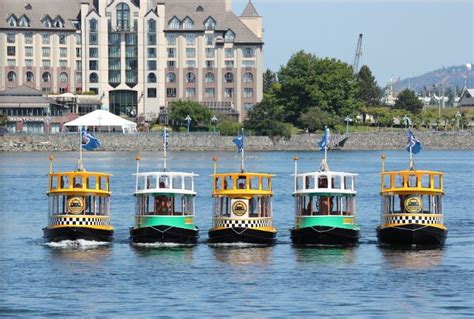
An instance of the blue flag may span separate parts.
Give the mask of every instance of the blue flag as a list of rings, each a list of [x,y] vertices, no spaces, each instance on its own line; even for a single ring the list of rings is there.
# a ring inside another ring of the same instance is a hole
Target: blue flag
[[[320,151],[322,151],[329,148],[330,136],[330,132],[329,128],[325,127],[324,134],[319,144]]]
[[[407,147],[407,151],[410,152],[410,148],[413,154],[418,154],[422,149],[422,145],[420,141],[416,138],[411,130],[410,129],[407,133],[408,140]]]
[[[93,150],[101,146],[99,141],[98,140],[95,136],[88,132],[83,128],[81,132],[81,136],[82,142],[81,141],[82,148],[83,148],[89,151]]]
[[[243,132],[239,132],[239,135],[233,139],[233,143],[237,146],[238,153],[241,153],[244,147],[244,137],[242,133]]]
[[[169,134],[166,128],[165,128],[161,135],[163,138],[163,145],[165,149],[168,149],[169,145],[168,138],[169,138]]]

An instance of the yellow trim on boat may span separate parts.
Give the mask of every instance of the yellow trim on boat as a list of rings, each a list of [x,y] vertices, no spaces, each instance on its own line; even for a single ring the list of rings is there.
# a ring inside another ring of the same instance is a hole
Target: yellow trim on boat
[[[444,194],[443,189],[443,179],[444,173],[435,171],[415,170],[405,170],[403,171],[383,171],[381,174],[381,194],[393,193],[398,194],[407,194],[411,193],[422,194]]]
[[[234,172],[230,173],[221,173],[213,175],[213,195],[218,196],[227,196],[231,197],[236,196],[247,197],[249,198],[256,195],[259,196],[268,196],[273,194],[272,189],[272,180],[273,174],[242,172]]]
[[[113,230],[113,228],[112,226],[100,225],[51,225],[53,226],[48,226],[49,229],[68,228],[88,228],[92,229],[109,230]]]

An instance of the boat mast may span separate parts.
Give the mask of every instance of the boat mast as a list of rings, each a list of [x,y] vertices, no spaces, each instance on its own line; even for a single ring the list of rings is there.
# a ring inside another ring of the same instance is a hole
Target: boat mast
[[[167,154],[168,140],[168,136],[167,129],[165,126],[163,133],[163,150],[164,156],[163,171],[167,171]]]
[[[78,171],[84,171],[83,161],[82,152],[82,131],[83,127],[81,126],[78,127],[79,135],[79,158],[78,165],[76,169]]]
[[[297,189],[297,163],[299,159],[296,155],[293,159],[295,164],[294,175],[294,190],[296,193]]]
[[[139,177],[138,175],[139,173],[139,169],[141,157],[137,154],[136,158],[135,158],[137,162],[136,177],[136,190],[138,190],[138,181]]]
[[[242,137],[242,143],[241,160],[241,171],[243,174],[244,170],[244,142],[243,143],[244,135],[244,129],[243,127],[241,131]]]

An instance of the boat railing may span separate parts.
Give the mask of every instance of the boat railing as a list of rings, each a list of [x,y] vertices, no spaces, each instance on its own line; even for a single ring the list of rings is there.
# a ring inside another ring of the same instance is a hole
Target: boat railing
[[[101,173],[81,172],[67,172],[63,173],[51,173],[49,176],[49,193],[97,193],[110,194],[110,188],[109,179],[110,175]]]
[[[356,174],[328,172],[314,172],[310,173],[297,174],[295,180],[295,192],[306,193],[356,193],[355,178]]]
[[[397,193],[404,192],[412,193],[421,192],[426,192],[443,193],[443,173],[439,172],[425,171],[393,171],[391,172],[382,172],[381,192],[384,193],[393,192]]]
[[[422,213],[418,214],[402,213],[393,213],[391,214],[382,214],[381,219],[381,224],[386,225],[409,224],[435,224],[444,225],[444,218],[442,214],[434,214],[428,213],[426,214]]]
[[[179,192],[188,193],[194,193],[194,178],[195,174],[183,173],[176,173],[156,172],[154,173],[140,173],[137,177],[137,182],[136,191],[138,192],[143,191],[147,192],[168,193],[175,193]]]
[[[272,174],[247,173],[231,173],[227,174],[213,174],[214,182],[213,184],[214,188],[214,195],[237,195],[241,194],[252,195],[272,195]]]

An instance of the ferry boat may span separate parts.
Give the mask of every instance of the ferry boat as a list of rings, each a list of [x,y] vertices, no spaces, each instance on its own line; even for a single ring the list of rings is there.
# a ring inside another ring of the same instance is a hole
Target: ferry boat
[[[234,140],[241,155],[241,169],[239,172],[223,173],[217,173],[217,158],[213,158],[214,163],[213,186],[214,209],[213,224],[212,228],[208,231],[208,243],[214,244],[223,243],[241,243],[263,245],[273,245],[276,241],[277,230],[273,227],[272,216],[272,198],[273,194],[272,189],[272,174],[246,172],[244,169],[244,151],[243,132]]]
[[[421,145],[410,130],[409,135],[409,144],[406,149],[410,151],[410,164],[408,170],[392,171],[385,171],[385,156],[382,156],[381,189],[381,221],[376,230],[378,239],[381,244],[396,245],[438,246],[444,245],[448,230],[444,224],[442,200],[444,196],[443,183],[444,173],[435,171],[423,170],[416,170],[412,156],[421,150]]]
[[[325,157],[322,161],[318,171],[306,173],[298,173],[297,167],[298,157],[294,158],[295,163],[294,186],[295,208],[296,218],[295,227],[291,229],[291,238],[294,245],[317,245],[350,246],[358,243],[360,228],[356,221],[356,205],[355,174],[331,171],[327,163],[327,152],[330,134],[327,127],[323,139],[327,140],[320,143],[325,152]]]
[[[73,171],[61,172],[54,172],[53,167],[54,156],[50,156],[49,190],[47,194],[49,198],[48,219],[48,225],[43,230],[45,240],[49,242],[57,242],[65,240],[77,240],[81,239],[90,241],[109,242],[113,240],[113,235],[114,231],[110,221],[110,174],[99,172],[90,172],[86,171],[82,163],[82,147],[90,144],[88,139],[87,142],[81,146],[79,162],[77,168]],[[82,131],[81,135],[86,135],[90,133]],[[91,140],[94,137],[90,135]]]
[[[195,199],[196,193],[194,187],[194,177],[199,176],[193,173],[175,172],[170,172],[167,168],[167,163],[168,133],[166,127],[163,133],[164,164],[163,171],[139,173],[140,156],[137,157],[136,189],[134,195],[136,199],[135,212],[135,222],[134,226],[130,228],[130,237],[133,244],[145,243],[167,243],[188,244],[192,245],[196,244],[199,237],[199,229],[195,224]]]

